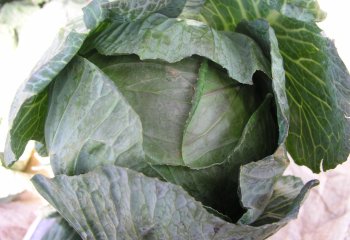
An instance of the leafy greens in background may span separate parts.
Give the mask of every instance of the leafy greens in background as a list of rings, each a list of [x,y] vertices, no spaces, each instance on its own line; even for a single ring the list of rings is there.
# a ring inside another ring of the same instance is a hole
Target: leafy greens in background
[[[46,236],[76,236],[75,231],[84,239],[265,239],[298,215],[299,208],[309,189],[316,185],[316,180],[303,184],[299,178],[281,175],[288,164],[287,150],[299,164],[308,166],[315,172],[331,169],[346,160],[350,150],[349,137],[349,111],[350,81],[348,72],[340,59],[332,42],[323,36],[315,22],[322,20],[325,16],[314,0],[235,1],[215,0],[160,0],[132,1],[92,1],[84,10],[84,17],[76,20],[60,32],[56,41],[19,90],[14,101],[10,118],[11,125],[3,165],[12,165],[21,154],[28,140],[33,139],[41,142],[46,146],[56,178],[48,179],[39,175],[33,178],[36,188],[60,213],[55,227]]]
[[[9,49],[13,49],[17,47],[21,33],[22,28],[24,24],[30,17],[32,15],[37,12],[41,8],[37,4],[27,1],[15,1],[11,2],[0,2],[0,23],[1,45],[2,43],[1,50],[4,51],[9,51]]]

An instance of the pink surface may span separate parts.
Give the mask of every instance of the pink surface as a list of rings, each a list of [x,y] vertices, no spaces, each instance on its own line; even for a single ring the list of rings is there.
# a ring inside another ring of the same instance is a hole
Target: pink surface
[[[24,192],[10,202],[6,203],[0,203],[0,240],[18,240],[23,239],[29,227],[32,223],[36,217],[38,212],[44,203],[42,199],[36,195],[30,192]]]
[[[287,170],[286,174],[291,174],[301,177],[305,181],[312,179],[320,179],[320,185],[311,190],[311,192],[301,208],[298,219],[291,222],[268,240],[345,240],[350,239],[350,159],[349,158],[347,162],[330,171],[316,175],[306,168],[291,164]]]

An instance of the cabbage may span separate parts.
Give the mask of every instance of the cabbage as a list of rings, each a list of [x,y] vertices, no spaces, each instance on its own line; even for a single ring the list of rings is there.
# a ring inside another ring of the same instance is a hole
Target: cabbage
[[[37,189],[59,212],[49,236],[79,236],[84,239],[265,239],[297,216],[301,204],[310,189],[318,183],[314,180],[304,184],[299,178],[282,175],[288,163],[287,151],[298,164],[307,166],[315,172],[331,169],[345,161],[349,153],[349,106],[350,86],[349,75],[332,42],[324,36],[315,23],[324,18],[324,13],[320,10],[316,1],[289,1],[159,0],[133,1],[92,1],[84,10],[84,17],[77,19],[60,32],[56,41],[18,91],[13,104],[10,121],[11,125],[3,164],[9,166],[17,160],[29,139],[33,139],[45,144],[55,176],[52,180],[37,174],[32,180]]]

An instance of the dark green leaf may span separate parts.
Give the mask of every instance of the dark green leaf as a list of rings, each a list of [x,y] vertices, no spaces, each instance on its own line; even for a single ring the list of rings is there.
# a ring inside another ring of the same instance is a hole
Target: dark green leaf
[[[30,97],[24,100],[24,98],[20,99],[18,96],[27,94],[27,92],[21,92],[15,97],[19,100],[14,100],[13,106],[21,102],[20,110],[16,114],[16,116],[12,122],[12,126],[6,140],[5,150],[4,154],[3,165],[7,167],[15,163],[19,158],[23,152],[29,140],[35,140],[40,142],[44,142],[44,130],[45,120],[47,113],[48,95],[47,88],[45,90]],[[12,114],[16,109],[11,108]]]
[[[276,19],[273,25],[279,40],[279,44],[285,65],[287,81],[286,85],[290,109],[290,129],[287,141],[287,147],[293,158],[298,164],[305,165],[312,169],[315,172],[319,172],[321,168],[321,160],[324,171],[335,167],[346,160],[350,151],[350,143],[349,139],[350,129],[350,120],[348,117],[350,113],[350,105],[348,101],[350,93],[350,78],[349,74],[337,53],[334,46],[328,39],[324,38],[318,27],[314,24],[309,24],[299,21],[295,21],[280,15]]]
[[[87,35],[87,31],[81,19],[68,26],[59,33],[58,37],[35,68],[29,78],[18,90],[11,108],[10,119],[10,132],[7,141],[5,152],[5,157],[4,166],[11,166],[21,155],[28,141],[32,139],[39,141],[43,141],[44,137],[43,132],[43,128],[47,110],[47,87],[56,76],[74,56],[78,51]]]
[[[290,128],[287,147],[294,160],[299,164],[308,166],[315,172],[319,172],[323,161],[323,169],[328,170],[347,160],[350,149],[349,135],[350,131],[349,114],[349,103],[345,100],[349,98],[350,86],[349,74],[329,40],[324,37],[314,21],[321,19],[322,14],[319,9],[316,1],[289,1],[285,2],[267,1],[232,1],[228,2],[212,0],[206,2],[201,11],[200,19],[218,30],[233,30],[242,19],[251,20],[264,17],[270,23],[276,34],[280,51],[283,58],[286,75],[286,87],[290,108]]]
[[[233,0],[235,1],[227,0],[193,0],[191,6],[185,6],[182,15],[187,18],[193,18],[208,23],[209,25],[221,30],[233,31],[238,24],[243,20],[251,20],[263,18],[267,19],[276,12],[283,14],[288,17],[307,22],[320,21],[325,18],[325,14],[319,7],[317,0]]]

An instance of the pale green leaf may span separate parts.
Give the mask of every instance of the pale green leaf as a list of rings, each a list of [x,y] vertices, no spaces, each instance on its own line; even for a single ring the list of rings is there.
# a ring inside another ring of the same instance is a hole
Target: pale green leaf
[[[249,119],[260,103],[259,95],[255,93],[259,91],[255,86],[242,85],[228,77],[227,73],[217,68],[216,64],[204,62],[201,68],[196,88],[197,95],[192,103],[192,109],[187,120],[182,141],[182,157],[187,166],[194,168],[200,168],[224,162],[238,143],[244,129]]]
[[[45,128],[45,137],[47,146],[51,159],[51,164],[55,174],[80,174],[92,170],[98,166],[109,163],[114,163],[118,165],[139,170],[146,166],[142,145],[142,128],[140,120],[138,116],[126,101],[118,89],[109,78],[94,65],[87,60],[77,56],[57,77],[51,92],[49,110]]]
[[[191,108],[191,102],[194,92],[194,88],[197,78],[197,74],[200,63],[200,59],[186,59],[177,63],[173,64],[155,61],[140,61],[136,55],[124,57],[120,56],[116,57],[105,57],[100,55],[96,55],[90,58],[115,84],[119,89],[132,107],[140,117],[143,131],[143,147],[146,155],[150,162],[161,164],[180,165],[185,165],[181,152],[182,150],[181,146],[184,126]]]

